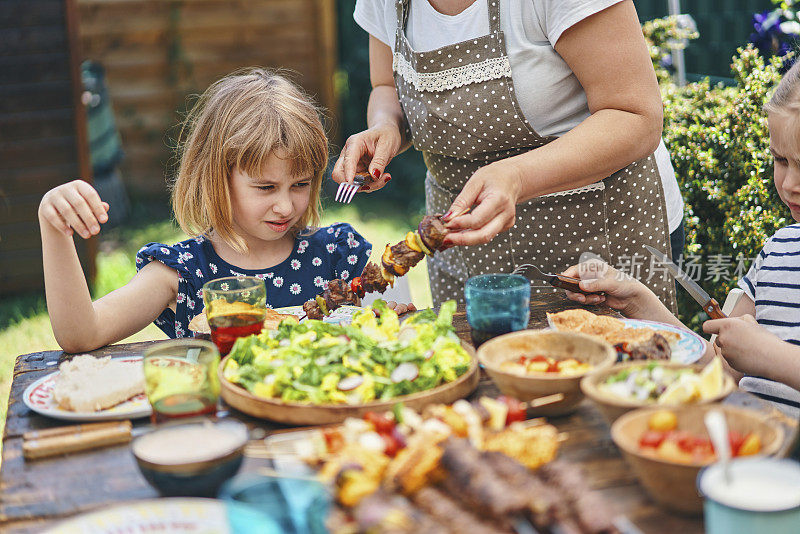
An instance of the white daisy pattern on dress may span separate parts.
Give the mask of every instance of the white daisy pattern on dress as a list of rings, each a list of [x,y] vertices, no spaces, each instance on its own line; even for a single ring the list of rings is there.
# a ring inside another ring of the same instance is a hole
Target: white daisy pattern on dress
[[[320,276],[316,276],[313,281],[314,285],[321,288],[324,287],[327,281]]]
[[[299,270],[301,266],[301,262],[299,260],[295,259],[293,259],[290,264],[292,269],[295,270]]]
[[[348,264],[355,265],[358,261],[358,256],[354,254],[352,254],[347,257]]]
[[[301,292],[301,288],[300,284],[296,283],[294,283],[290,285],[290,291],[293,295],[297,295]]]
[[[312,265],[316,267],[318,267],[322,264],[322,260],[321,258],[317,256],[312,259]]]
[[[343,280],[347,280],[349,277],[349,271],[345,270],[343,270],[342,272],[341,270],[340,278]]]
[[[336,246],[334,243],[330,243],[326,245],[326,249],[329,253],[333,254],[336,250]]]
[[[273,279],[273,283],[275,287],[282,287],[283,283],[283,277],[278,276]]]

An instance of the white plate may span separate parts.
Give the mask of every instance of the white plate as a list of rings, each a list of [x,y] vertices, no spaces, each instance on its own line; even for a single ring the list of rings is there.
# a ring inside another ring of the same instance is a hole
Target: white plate
[[[338,324],[350,324],[352,317],[355,313],[364,309],[363,307],[348,305],[344,305],[332,311],[330,315],[323,318],[323,321],[327,323]],[[288,307],[276,308],[275,311],[286,314],[291,314],[300,318],[306,316],[302,306],[290,306]],[[304,317],[301,322],[305,320]]]
[[[131,419],[150,416],[152,409],[145,395],[141,394],[115,406],[107,409],[95,412],[75,412],[62,409],[55,401],[52,395],[56,377],[59,375],[60,371],[56,371],[37,380],[26,388],[23,394],[23,401],[28,408],[42,415],[58,419],[72,421],[97,421]],[[115,361],[126,362],[139,362],[143,359],[140,355],[128,357],[115,358]]]
[[[212,534],[253,533],[276,534],[280,532],[278,525],[269,518],[249,506],[212,499],[194,498],[163,498],[142,501],[114,506],[93,512],[89,512],[63,522],[45,532],[52,534],[120,534],[142,534],[154,532]]]
[[[670,343],[671,353],[671,361],[687,364],[694,363],[700,359],[705,351],[705,342],[702,337],[693,332],[670,325],[652,321],[627,318],[619,319],[624,322],[626,327],[633,328],[650,328],[656,330],[664,330],[678,334],[680,339]],[[550,322],[550,328],[556,331],[556,328]]]
[[[705,351],[705,342],[702,337],[693,332],[670,325],[647,320],[629,319],[622,319],[626,326],[632,328],[641,328],[645,327],[657,330],[664,330],[678,334],[680,337],[677,341],[670,343],[672,352],[671,361],[687,364],[691,364],[696,362],[701,358]]]

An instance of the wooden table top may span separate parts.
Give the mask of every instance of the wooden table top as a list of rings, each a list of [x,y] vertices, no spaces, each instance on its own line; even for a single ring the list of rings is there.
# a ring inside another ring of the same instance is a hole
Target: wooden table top
[[[30,411],[22,401],[23,392],[28,385],[56,368],[57,364],[69,355],[57,350],[20,355],[16,361],[9,402],[8,417],[3,438],[2,465],[0,472],[0,532],[34,532],[72,515],[125,501],[158,497],[141,475],[127,444],[36,461],[26,461],[22,454],[22,434],[27,431],[64,425],[68,423],[47,418]],[[702,518],[678,516],[663,510],[650,501],[610,438],[608,427],[595,407],[585,400],[574,414],[549,420],[569,437],[560,448],[559,458],[580,464],[591,487],[600,491],[611,507],[628,518],[644,532],[681,532],[687,534],[703,532]],[[534,296],[531,302],[530,328],[540,328],[546,324],[546,313],[577,307],[560,293]],[[97,356],[139,355],[155,341],[103,347],[90,353]],[[231,416],[266,431],[286,427],[253,418],[231,409]],[[454,316],[454,324],[460,337],[468,342],[470,330],[462,309]],[[491,381],[483,375],[474,396],[489,395],[496,396],[498,392]],[[743,393],[738,393],[737,404],[760,406],[761,400]],[[264,460],[246,458],[240,473],[261,467]],[[586,307],[595,313],[612,315],[617,313],[604,307]],[[134,420],[134,426],[146,425],[149,419]]]

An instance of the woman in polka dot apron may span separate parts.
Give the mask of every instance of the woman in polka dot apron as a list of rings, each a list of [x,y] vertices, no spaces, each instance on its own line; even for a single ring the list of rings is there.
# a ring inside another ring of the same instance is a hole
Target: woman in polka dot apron
[[[582,75],[591,116],[562,136],[538,134],[519,106],[522,96],[515,89],[517,78],[511,74],[510,47],[501,26],[500,0],[476,0],[455,16],[483,8],[488,15],[489,32],[422,52],[414,50],[407,36],[408,24],[424,25],[424,19],[409,18],[410,10],[449,2],[428,0],[398,0],[395,4],[395,25],[391,80],[382,79],[373,66],[389,48],[370,37],[373,88],[368,115],[370,129],[350,137],[334,170],[334,180],[348,181],[355,171],[367,168],[378,178],[371,191],[384,186],[389,177],[382,171],[389,159],[402,150],[403,135],[422,151],[428,170],[426,181],[427,213],[449,213],[449,228],[461,231],[447,240],[455,246],[430,258],[428,268],[434,304],[450,298],[463,299],[463,286],[468,277],[489,272],[509,272],[517,265],[530,262],[549,272],[559,272],[578,261],[583,252],[593,252],[612,264],[629,269],[655,291],[667,306],[675,310],[674,285],[659,272],[651,274],[651,262],[644,252],[645,243],[665,251],[670,249],[663,187],[652,153],[660,132],[660,97],[632,3],[609,0],[588,3],[607,7],[566,26],[553,41],[561,63],[573,60],[568,67]],[[592,78],[599,69],[584,65],[597,50],[587,47],[587,31],[599,49],[607,38],[623,50],[633,49],[632,56],[608,62],[607,75],[619,76],[617,91],[643,107],[628,112],[613,95],[613,84]],[[553,10],[551,19],[577,1],[565,0]],[[367,16],[360,16],[357,3],[355,19],[368,28]],[[505,1],[504,10],[520,9],[517,2]],[[548,287],[535,285],[533,291],[553,291]],[[628,120],[639,111],[644,120]],[[559,2],[526,0],[538,5]],[[559,105],[558,96],[550,93],[554,105]],[[392,108],[392,92],[400,105]],[[471,206],[471,214],[456,215]],[[401,135],[388,135],[392,128]],[[595,92],[592,84],[603,86]]]

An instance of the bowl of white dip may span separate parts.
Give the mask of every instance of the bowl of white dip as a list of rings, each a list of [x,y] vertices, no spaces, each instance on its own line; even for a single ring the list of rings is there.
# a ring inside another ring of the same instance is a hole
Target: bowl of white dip
[[[746,533],[795,534],[800,532],[800,463],[787,459],[755,457],[731,460],[730,467],[731,481],[726,483],[721,464],[715,463],[700,471],[697,481],[697,487],[704,500],[705,529],[707,534],[742,534]]]

